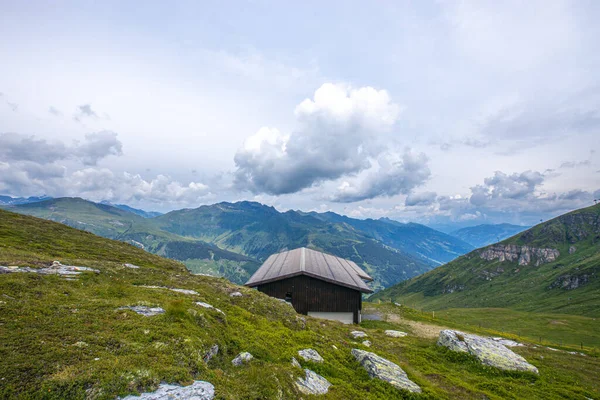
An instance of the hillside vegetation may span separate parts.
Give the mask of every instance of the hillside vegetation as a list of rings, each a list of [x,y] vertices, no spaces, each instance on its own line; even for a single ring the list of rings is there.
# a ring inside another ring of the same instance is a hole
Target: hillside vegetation
[[[234,285],[221,278],[190,275],[182,264],[150,254],[126,243],[106,239],[56,223],[0,210],[0,265],[27,267],[37,270],[57,260],[66,265],[76,265],[99,270],[70,277],[23,272],[0,273],[0,398],[23,399],[109,399],[155,389],[162,382],[186,385],[198,379],[214,384],[217,399],[278,399],[311,398],[300,393],[294,381],[305,374],[289,362],[294,355],[305,368],[310,368],[333,384],[323,399],[491,399],[510,398],[581,399],[598,397],[599,358],[528,346],[514,349],[539,369],[539,375],[522,372],[505,372],[481,365],[470,356],[452,352],[435,344],[435,337],[420,334],[419,321],[409,320],[417,315],[402,307],[390,312],[392,306],[381,306],[381,312],[403,318],[384,321],[366,321],[361,328],[373,344],[369,349],[348,334],[354,327],[297,315],[290,307],[257,291]],[[412,394],[395,388],[386,382],[370,378],[350,353],[353,347],[371,351],[400,365],[424,392]],[[135,305],[164,308],[164,314],[146,317],[122,308]],[[299,359],[297,350],[314,348],[326,360],[321,364]],[[254,354],[254,360],[239,367],[232,365],[231,360],[243,350]],[[406,338],[390,338],[383,333],[384,329],[402,329],[410,334]],[[218,354],[206,363],[203,358],[214,344],[219,346]],[[196,302],[208,303],[216,308],[200,307]],[[173,291],[169,289],[185,289],[192,292]],[[232,292],[240,292],[241,296],[231,297]]]
[[[178,210],[152,218],[145,218],[128,210],[75,198],[62,198],[11,207],[10,210],[56,221],[109,238],[128,242],[154,253],[182,261],[192,272],[223,276],[236,283],[244,283],[268,256],[277,252],[300,247],[308,247],[353,260],[374,277],[373,289],[387,287],[401,280],[415,276],[470,250],[471,246],[457,239],[418,224],[406,224],[381,220],[358,220],[331,213],[305,213],[294,211],[281,213],[272,207],[253,202],[223,203],[191,209]]]
[[[570,314],[594,317],[600,317],[600,204],[566,214],[536,226],[499,243],[476,250],[430,272],[372,295],[372,300],[390,300],[410,304],[430,310],[471,307],[475,308],[490,307],[512,308],[516,310]]]

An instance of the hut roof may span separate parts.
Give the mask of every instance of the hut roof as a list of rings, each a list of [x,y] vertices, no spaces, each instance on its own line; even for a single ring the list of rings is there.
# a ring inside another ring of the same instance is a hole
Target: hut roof
[[[244,285],[251,287],[299,275],[305,275],[350,288],[366,293],[372,293],[371,289],[365,284],[364,280],[372,281],[373,279],[354,262],[307,248],[300,248],[271,255]]]

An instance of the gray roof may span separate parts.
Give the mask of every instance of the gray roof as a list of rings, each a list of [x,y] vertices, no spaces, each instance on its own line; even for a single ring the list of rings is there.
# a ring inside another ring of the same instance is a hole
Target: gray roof
[[[372,281],[373,279],[356,264],[352,261],[303,247],[271,255],[244,285],[251,287],[299,275],[306,275],[342,286],[348,287],[366,293],[374,292],[365,284],[364,280]]]

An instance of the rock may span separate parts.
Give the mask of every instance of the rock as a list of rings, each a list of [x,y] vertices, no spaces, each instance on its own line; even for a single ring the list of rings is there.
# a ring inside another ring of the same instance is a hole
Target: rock
[[[297,379],[296,384],[298,390],[305,394],[310,395],[319,395],[326,394],[331,384],[328,380],[323,377],[308,369],[305,369],[305,379],[299,378]]]
[[[164,289],[180,293],[191,295],[198,295],[199,293],[193,290],[176,288],[172,288],[161,286],[143,285],[138,286],[140,287],[154,289]]]
[[[245,352],[241,352],[243,353],[239,353],[232,361],[232,364],[236,366],[240,366],[245,363],[247,363],[254,358],[251,353]]]
[[[365,332],[359,331],[353,331],[349,333],[354,339],[365,338],[367,337],[367,334]]]
[[[505,245],[498,244],[496,245],[489,246],[479,252],[481,258],[490,261],[497,259],[501,262],[506,261],[517,261],[519,265],[528,265],[535,259],[535,266],[556,261],[560,254],[558,250],[550,248],[538,248],[527,246],[518,246],[513,244]]]
[[[292,357],[291,363],[293,367],[295,367],[302,368],[300,364],[296,359],[295,357]]]
[[[219,350],[219,346],[216,344],[209,349],[209,351],[204,355],[203,360],[206,364],[207,363],[215,356],[217,355]]]
[[[403,337],[407,336],[407,333],[405,332],[394,330],[386,330],[385,333],[387,336],[396,338]]]
[[[568,252],[569,250],[569,254],[572,254],[576,252],[577,248],[574,246],[570,246]]]
[[[371,378],[376,378],[388,382],[396,388],[406,390],[413,392],[420,393],[421,389],[418,385],[410,380],[404,370],[396,364],[373,353],[357,349],[353,349],[352,354],[368,373]]]
[[[70,277],[74,275],[79,275],[83,272],[89,272],[100,273],[99,270],[91,268],[79,266],[73,266],[63,265],[55,260],[51,266],[43,268],[36,268],[13,266],[0,266],[0,273],[35,273],[45,275],[49,275],[54,274],[59,275],[62,277]]]
[[[371,341],[367,340],[366,340],[362,342],[363,345],[367,347],[370,347],[372,345]]]
[[[576,289],[582,286],[587,284],[594,275],[594,273],[589,274],[587,273],[582,273],[578,275],[565,274],[558,277],[549,285],[548,289],[553,289],[558,288],[566,290],[571,290]]]
[[[489,339],[508,347],[513,347],[524,346],[523,344],[512,340],[499,337],[493,337]]]
[[[161,383],[156,391],[147,393],[143,393],[139,396],[131,395],[127,396],[122,400],[134,400],[138,399],[143,400],[173,400],[177,399],[200,400],[213,400],[215,395],[214,387],[211,383],[204,381],[196,381],[188,386],[183,386]]]
[[[522,357],[495,340],[471,334],[450,330],[442,330],[439,336],[438,345],[446,347],[453,351],[469,353],[474,356],[483,364],[505,370],[527,371],[531,372],[538,373],[537,368],[530,364]]]
[[[136,265],[128,263],[124,263],[123,266],[127,268],[134,269],[139,269],[140,267]]]
[[[242,293],[241,293],[237,291],[235,292],[230,293],[230,295],[228,296],[233,297],[241,297],[243,296]]]
[[[139,314],[147,317],[152,316],[153,316],[165,313],[164,309],[160,307],[137,306],[124,306],[117,309],[121,310],[125,310],[126,309],[131,310]]]
[[[222,314],[225,315],[225,313],[220,310],[221,309],[216,308],[209,304],[204,302],[196,302],[195,304],[205,308],[212,309],[213,309]]]
[[[320,363],[322,363],[324,360],[316,350],[312,349],[305,349],[297,351],[300,357],[301,357],[306,361],[310,361]]]

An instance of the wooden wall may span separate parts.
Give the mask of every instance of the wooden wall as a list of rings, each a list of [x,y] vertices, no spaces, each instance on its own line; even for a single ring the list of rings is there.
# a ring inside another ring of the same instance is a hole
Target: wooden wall
[[[359,291],[341,286],[303,275],[297,276],[256,286],[258,290],[270,296],[281,299],[285,299],[287,293],[292,293],[292,305],[297,312],[306,315],[308,311],[327,312],[353,312],[354,318],[354,322],[358,324],[358,313],[362,308],[362,297]]]

